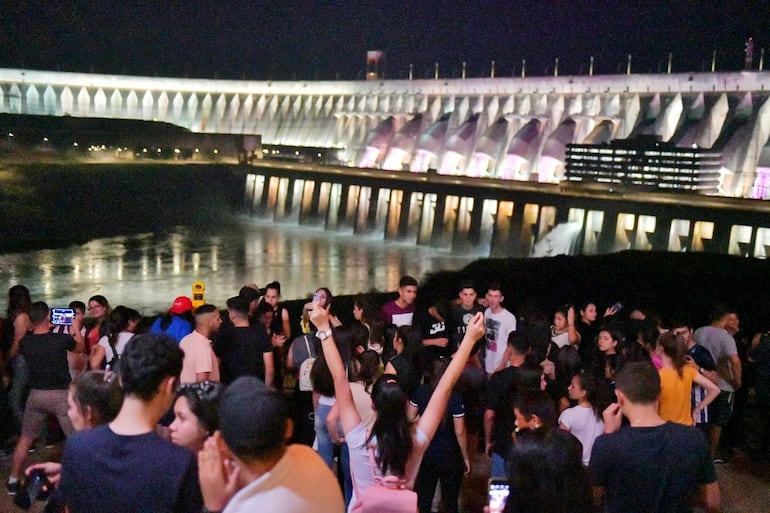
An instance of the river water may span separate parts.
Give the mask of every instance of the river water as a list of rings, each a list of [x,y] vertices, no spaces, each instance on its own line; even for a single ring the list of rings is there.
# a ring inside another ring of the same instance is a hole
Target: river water
[[[3,313],[5,309],[5,292],[12,285],[23,284],[30,289],[33,301],[42,300],[53,306],[63,306],[75,299],[86,301],[93,294],[104,294],[112,305],[125,304],[148,316],[166,310],[177,295],[191,295],[193,281],[203,281],[206,288],[205,300],[223,308],[227,297],[234,296],[242,285],[253,282],[261,286],[272,280],[281,281],[283,299],[304,298],[321,286],[329,287],[335,295],[365,292],[374,289],[385,291],[396,290],[401,275],[409,274],[418,278],[435,271],[459,269],[481,255],[457,254],[450,251],[321,230],[241,218],[235,227],[205,230],[179,226],[162,233],[153,233],[97,239],[81,245],[0,255],[0,283]]]

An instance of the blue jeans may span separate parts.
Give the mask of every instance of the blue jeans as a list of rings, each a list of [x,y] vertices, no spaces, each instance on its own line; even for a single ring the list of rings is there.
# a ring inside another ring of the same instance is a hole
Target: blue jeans
[[[333,469],[334,461],[334,445],[329,434],[326,424],[327,416],[331,409],[331,405],[325,405],[319,404],[315,413],[314,424],[316,438],[317,452],[329,467]]]
[[[490,473],[490,477],[507,478],[507,475],[505,465],[505,461],[503,457],[492,451]]]

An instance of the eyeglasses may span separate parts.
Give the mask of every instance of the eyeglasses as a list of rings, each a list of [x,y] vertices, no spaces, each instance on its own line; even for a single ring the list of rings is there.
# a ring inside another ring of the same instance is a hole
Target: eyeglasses
[[[207,381],[192,383],[185,383],[177,385],[177,394],[180,395],[187,390],[193,391],[200,401],[205,402],[216,400],[221,395],[222,387],[221,383],[205,380]]]

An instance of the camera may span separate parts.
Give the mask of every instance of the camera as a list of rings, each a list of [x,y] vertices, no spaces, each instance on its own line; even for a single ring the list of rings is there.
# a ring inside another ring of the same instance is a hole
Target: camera
[[[70,308],[51,308],[51,323],[55,325],[72,325],[74,320],[75,313],[74,309]]]
[[[47,499],[53,489],[44,471],[40,469],[37,469],[32,471],[28,477],[23,481],[19,490],[14,497],[14,504],[22,509],[27,510],[37,501]]]

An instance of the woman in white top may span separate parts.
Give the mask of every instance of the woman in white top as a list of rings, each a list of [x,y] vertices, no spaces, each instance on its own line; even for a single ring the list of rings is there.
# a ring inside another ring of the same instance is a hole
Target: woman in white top
[[[580,335],[577,330],[575,324],[575,312],[574,307],[569,304],[556,310],[554,317],[554,323],[551,327],[551,340],[560,348],[570,345],[577,345],[580,341]]]
[[[95,370],[103,369],[117,358],[121,356],[125,347],[128,342],[135,334],[134,332],[141,318],[137,311],[123,306],[118,306],[113,310],[104,326],[106,334],[100,338],[97,345],[92,347],[89,359],[90,367]]]
[[[425,411],[415,425],[410,425],[407,416],[407,398],[398,383],[398,376],[386,374],[379,378],[373,388],[372,397],[377,416],[370,434],[366,429],[355,406],[343,363],[334,341],[327,309],[314,302],[311,320],[318,329],[323,351],[333,378],[341,421],[350,452],[350,466],[356,490],[361,491],[375,483],[374,473],[401,477],[408,489],[412,487],[423,455],[443,417],[452,388],[459,378],[474,345],[485,333],[483,314],[476,314],[468,324],[464,338],[452,361],[437,386]],[[376,470],[371,468],[369,450],[370,445],[375,455]],[[354,495],[351,505],[356,504]]]
[[[603,433],[604,427],[602,416],[603,406],[609,406],[600,404],[597,396],[599,391],[599,387],[595,380],[585,373],[574,375],[568,387],[569,399],[577,401],[577,405],[563,411],[559,418],[559,427],[575,436],[581,442],[583,449],[582,461],[584,466],[588,466],[594,441],[597,437]]]

